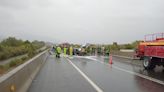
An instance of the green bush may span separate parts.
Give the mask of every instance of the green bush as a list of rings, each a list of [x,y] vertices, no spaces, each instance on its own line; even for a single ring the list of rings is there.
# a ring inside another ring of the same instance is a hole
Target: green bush
[[[14,37],[10,37],[6,39],[1,42],[2,45],[7,46],[13,46],[11,47],[19,46],[23,44],[23,41],[21,40],[19,40]]]
[[[34,45],[30,44],[29,46],[28,44],[28,55],[29,57],[33,57],[36,53],[36,48],[35,50]]]
[[[20,59],[23,61],[24,61],[28,59],[28,56],[25,56]]]
[[[12,60],[9,64],[9,67],[13,67],[17,65],[17,64],[16,60]]]
[[[7,64],[4,65],[0,65],[0,72],[3,72],[9,70],[10,68],[15,67],[25,62],[28,58],[28,56],[24,56],[21,58],[17,58],[13,60]]]
[[[0,43],[0,60],[2,60],[12,57],[22,55],[27,53],[30,57],[32,57],[36,54],[36,50],[44,46],[45,45],[44,42],[39,41],[35,41],[31,42],[27,40],[28,41],[25,41],[19,40],[13,37],[10,37],[4,40]]]
[[[133,46],[130,44],[125,44],[125,49],[133,49]]]
[[[12,60],[9,64],[9,67],[13,67],[19,65],[23,63],[22,60],[23,59],[16,59]]]
[[[36,53],[35,51],[29,50],[28,55],[29,57],[33,57]]]
[[[24,56],[21,58],[12,60],[12,61],[4,65],[0,65],[0,72],[6,71],[12,67],[18,66],[19,65],[23,63],[30,58],[36,55],[37,54],[36,51],[37,50],[45,45],[44,42],[39,41],[35,41],[31,42],[27,40],[25,41],[20,40],[13,37],[8,37],[10,38],[5,39],[1,42],[0,43],[0,61],[13,57],[26,54],[29,56]]]
[[[0,55],[0,60],[3,60],[9,57],[10,56],[8,51],[3,51],[5,52],[1,52]]]

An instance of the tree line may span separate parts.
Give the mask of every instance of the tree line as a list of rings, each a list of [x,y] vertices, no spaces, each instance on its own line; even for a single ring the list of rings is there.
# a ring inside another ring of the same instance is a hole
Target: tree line
[[[36,40],[31,42],[27,40],[25,41],[24,41],[20,39],[18,39],[14,37],[9,37],[5,39],[0,42],[0,60],[8,59],[8,58],[17,56],[25,54],[28,54],[29,57],[33,57],[31,56],[35,55],[37,49],[38,49],[44,46],[46,44],[42,41],[38,41]]]

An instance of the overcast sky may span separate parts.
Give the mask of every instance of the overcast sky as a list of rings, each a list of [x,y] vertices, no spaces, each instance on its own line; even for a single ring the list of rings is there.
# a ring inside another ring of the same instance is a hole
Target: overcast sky
[[[35,40],[41,40],[55,42],[60,42],[83,43],[110,43],[114,42],[125,43],[131,42],[135,40],[139,40],[143,39],[145,34],[164,32],[164,0],[0,0],[0,39],[10,36],[12,36],[23,39]]]

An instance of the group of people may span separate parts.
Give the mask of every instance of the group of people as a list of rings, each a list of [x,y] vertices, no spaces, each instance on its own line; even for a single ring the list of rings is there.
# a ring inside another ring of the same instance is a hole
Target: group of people
[[[73,55],[78,55],[82,56],[87,55],[97,55],[95,54],[100,55],[109,55],[110,49],[107,47],[101,47],[101,46],[96,48],[90,47],[84,47],[78,48],[74,48],[71,46],[67,47],[69,46],[63,46],[57,45],[59,46],[53,46],[50,52],[55,53],[56,57],[56,58],[60,58],[60,54],[63,53],[64,56],[68,55],[72,56]]]
[[[51,50],[51,52],[54,52],[56,56],[56,58],[60,58],[60,55],[63,51],[64,55],[65,56],[69,54],[71,57],[73,54],[73,49],[71,45],[68,49],[67,47],[62,48],[59,46],[53,46]]]

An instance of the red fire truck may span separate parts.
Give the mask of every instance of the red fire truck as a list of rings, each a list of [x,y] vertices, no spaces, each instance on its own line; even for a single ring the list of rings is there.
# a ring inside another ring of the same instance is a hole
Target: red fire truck
[[[139,43],[138,48],[136,51],[136,56],[139,57],[141,58],[139,59],[143,59],[143,65],[145,69],[154,69],[156,65],[163,65],[164,67],[164,33],[157,33],[155,34],[150,34],[145,36],[145,41]]]

